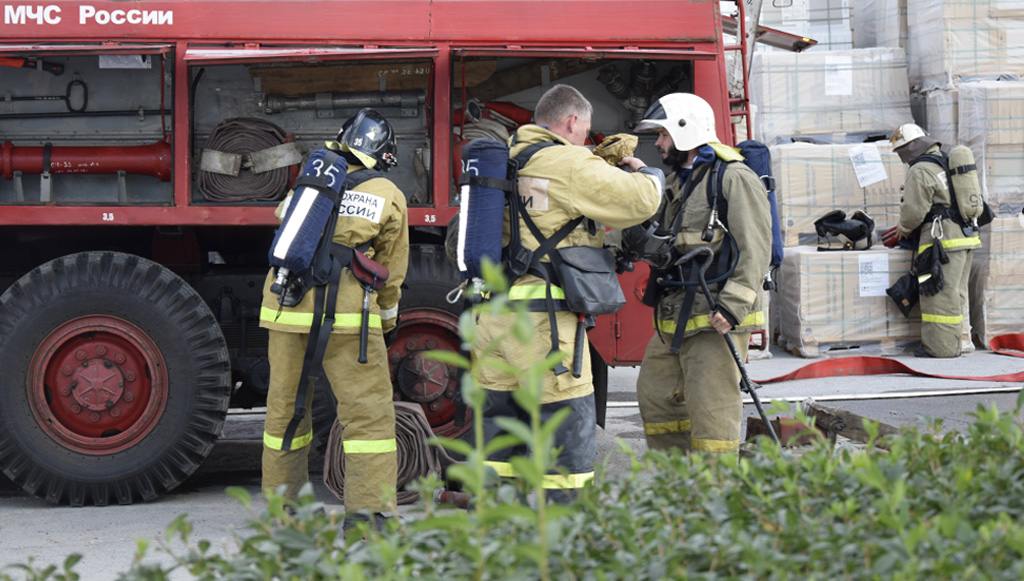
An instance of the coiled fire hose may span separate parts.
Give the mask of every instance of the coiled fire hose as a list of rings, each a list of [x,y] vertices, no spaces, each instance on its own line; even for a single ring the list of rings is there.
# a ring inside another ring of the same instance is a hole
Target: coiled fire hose
[[[239,154],[240,160],[233,172],[212,171],[202,168],[198,171],[197,189],[207,200],[219,202],[270,201],[282,199],[289,189],[291,178],[290,166],[277,167],[263,171],[253,163],[253,154],[291,141],[284,130],[272,123],[256,118],[235,118],[224,121],[213,129],[205,146],[205,150],[222,157],[228,157],[232,154]]]
[[[427,440],[434,436],[423,410],[418,404],[405,402],[395,402],[397,455],[398,468],[396,500],[398,504],[411,504],[419,499],[419,492],[404,490],[405,486],[432,473],[441,474],[444,468],[455,462],[442,447],[427,444]],[[325,455],[324,482],[328,489],[340,500],[344,500],[344,455],[341,426],[336,419],[330,433]]]

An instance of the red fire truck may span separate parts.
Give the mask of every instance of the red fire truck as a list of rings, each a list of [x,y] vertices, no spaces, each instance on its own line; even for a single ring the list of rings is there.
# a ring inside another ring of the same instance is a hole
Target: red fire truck
[[[396,399],[420,403],[437,434],[455,436],[455,370],[423,356],[427,350],[458,348],[457,309],[443,298],[460,281],[444,250],[445,231],[457,207],[461,144],[476,136],[504,137],[525,121],[543,90],[557,82],[579,87],[594,103],[593,137],[629,131],[654,99],[671,91],[694,92],[713,104],[720,128],[745,115],[743,94],[730,101],[725,62],[731,48],[724,41],[719,0],[636,0],[629,2],[581,0],[413,0],[272,2],[263,0],[55,1],[44,4],[4,0],[0,70],[0,468],[25,490],[55,503],[103,505],[153,499],[184,481],[210,453],[231,407],[260,407],[267,389],[266,331],[258,327],[260,293],[276,219],[272,211],[288,190],[307,153],[335,136],[342,121],[364,106],[377,108],[397,130],[400,165],[389,174],[408,197],[411,237],[410,270],[400,309],[400,333],[389,354]],[[607,365],[637,365],[651,331],[650,313],[636,301],[643,268],[621,279],[633,304],[591,330],[598,382],[607,382]],[[659,161],[650,139],[644,139],[638,154]]]

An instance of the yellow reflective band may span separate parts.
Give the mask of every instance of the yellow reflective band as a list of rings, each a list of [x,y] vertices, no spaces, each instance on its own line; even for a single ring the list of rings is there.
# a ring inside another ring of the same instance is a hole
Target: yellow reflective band
[[[266,307],[262,307],[260,313],[260,321],[298,327],[309,329],[313,321],[313,314],[287,311],[279,311]],[[354,314],[337,314],[335,320],[334,327],[361,327],[361,313]],[[381,317],[376,314],[371,314],[369,320],[369,327],[376,328],[381,328]]]
[[[688,332],[704,328],[708,328],[712,327],[709,321],[708,315],[699,315],[688,320],[684,332]],[[749,313],[740,323],[738,327],[761,325],[765,324],[765,317],[763,309]],[[657,327],[662,333],[671,334],[675,334],[677,326],[675,321],[657,319]]]
[[[265,432],[263,439],[264,445],[268,448],[275,450],[283,450],[283,438],[275,437]],[[291,450],[296,450],[308,446],[312,440],[312,432],[303,435],[294,437],[291,446]]]
[[[963,315],[950,316],[921,313],[922,322],[960,325],[963,321]]]
[[[346,440],[342,443],[345,454],[377,454],[395,452],[397,451],[397,445],[396,441],[393,437],[392,439],[376,440]]]
[[[692,443],[693,450],[705,451],[719,453],[734,451],[738,450],[739,446],[739,440],[716,440],[693,438]]]
[[[594,477],[594,472],[592,472],[565,475],[555,474],[544,475],[542,485],[546,489],[577,489],[581,488]]]
[[[691,420],[682,420],[678,421],[653,423],[644,423],[644,433],[651,436],[677,433],[685,433],[691,430]]]
[[[942,239],[942,246],[945,248],[956,248],[970,246],[981,246],[981,241],[978,235],[968,237],[951,239]]]
[[[943,249],[944,248],[957,248],[971,246],[980,246],[981,244],[980,235],[969,236],[969,237],[949,239],[941,239]],[[919,255],[932,246],[932,243],[919,246],[918,251]]]
[[[516,476],[516,475],[510,463],[506,462],[489,461],[485,461],[484,465],[493,468],[499,477],[512,478]]]
[[[513,285],[509,291],[509,300],[521,300],[546,299],[546,285]],[[551,294],[553,299],[565,299],[565,295],[564,290],[560,287],[551,285]]]

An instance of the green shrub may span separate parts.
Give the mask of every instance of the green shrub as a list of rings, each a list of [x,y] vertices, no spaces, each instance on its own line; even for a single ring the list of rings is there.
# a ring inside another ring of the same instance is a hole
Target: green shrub
[[[552,364],[550,360],[520,372],[528,387],[518,394],[520,404],[534,412],[530,425],[506,425],[518,436],[491,443],[491,448],[526,441],[534,455],[514,461],[529,491],[537,497],[537,509],[518,503],[516,491],[489,486],[482,462],[486,454],[476,413],[476,447],[458,441],[445,444],[468,458],[453,474],[477,500],[469,511],[434,506],[430,495],[441,482],[434,476],[420,482],[424,511],[382,532],[356,531],[343,540],[335,515],[325,515],[307,487],[298,506],[288,507],[280,497],[270,496],[265,506],[256,507],[242,488],[229,491],[252,515],[247,534],[235,534],[233,547],[225,548],[192,538],[191,524],[183,515],[174,521],[157,545],[174,559],[174,565],[143,564],[151,543],[140,539],[135,566],[120,576],[124,580],[160,580],[186,573],[196,579],[438,579],[573,579],[596,580],[696,579],[1024,579],[1024,435],[1020,418],[1024,392],[1012,414],[979,406],[966,433],[942,433],[938,422],[925,432],[907,428],[878,447],[874,438],[862,450],[847,446],[833,448],[824,440],[800,449],[780,449],[763,437],[750,453],[713,455],[649,452],[642,460],[634,457],[629,472],[614,474],[602,469],[572,506],[546,506],[539,476],[551,462],[551,425],[540,425],[536,375]],[[37,569],[32,562],[0,569],[0,581],[17,571],[34,580],[75,580],[73,555],[62,569]],[[468,372],[462,390],[468,403],[479,410],[483,394]],[[475,336],[471,314],[462,319],[464,338]],[[508,333],[529,340],[521,317]],[[779,410],[809,424],[812,420],[783,406]],[[504,309],[499,297],[481,308]],[[471,365],[453,353],[445,361]],[[877,427],[865,421],[867,430],[877,437]],[[633,454],[630,447],[622,442],[623,454]]]

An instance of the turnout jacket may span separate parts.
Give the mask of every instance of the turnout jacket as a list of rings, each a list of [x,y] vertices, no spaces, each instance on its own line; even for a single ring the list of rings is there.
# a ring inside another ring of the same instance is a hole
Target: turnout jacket
[[[354,189],[343,193],[333,242],[355,248],[369,241],[370,245],[365,254],[389,269],[389,278],[370,304],[369,333],[380,335],[396,327],[402,282],[405,278],[408,265],[409,243],[407,207],[403,193],[387,178],[377,177],[365,181]],[[272,267],[265,280],[259,326],[272,330],[307,334],[313,321],[315,289],[311,288],[298,305],[292,308],[282,307],[270,287],[276,278]],[[360,331],[362,304],[364,291],[349,269],[345,268],[341,274],[340,285],[335,308],[336,319],[332,334],[356,334]],[[294,193],[290,192],[274,212],[281,221]],[[349,174],[365,168],[354,163],[349,166]]]
[[[920,226],[920,238],[918,244],[918,252],[925,250],[934,243],[931,219],[926,218],[933,206],[937,205],[948,208],[952,203],[952,193],[949,188],[947,175],[942,166],[930,161],[921,161],[909,167],[904,187],[898,227],[900,234],[907,238]],[[948,251],[957,251],[978,248],[982,245],[978,232],[966,237],[960,226],[948,218],[942,218],[940,223],[942,232],[942,247]],[[941,155],[940,148],[936,143],[924,153]]]
[[[557,247],[580,246],[603,247],[605,227],[626,228],[640,223],[654,214],[661,200],[661,185],[659,179],[639,172],[631,173],[610,165],[585,147],[571,145],[560,136],[541,126],[530,124],[519,128],[517,141],[510,146],[510,157],[514,156],[530,145],[540,142],[553,142],[561,145],[538,150],[518,172],[518,187],[523,206],[543,236],[549,237],[569,221],[581,216],[597,222],[598,226],[591,231],[586,220],[558,243]],[[520,234],[523,247],[534,250],[540,245],[521,218]],[[543,284],[543,280],[531,275],[524,275],[515,284]],[[509,241],[509,221],[507,213],[504,225],[504,244]],[[549,256],[543,256],[541,262],[549,262]]]
[[[736,333],[764,329],[765,322],[761,302],[762,283],[769,266],[772,240],[770,208],[766,190],[756,173],[743,163],[728,163],[723,176],[721,196],[728,206],[726,226],[735,238],[738,249],[738,261],[735,270],[723,284],[709,285],[717,304],[734,318]],[[709,246],[717,257],[729,243],[721,226],[716,227],[711,243],[702,242],[701,236],[709,221],[711,209],[706,192],[709,180],[718,178],[713,166],[701,175],[701,166],[713,163],[697,160],[691,172],[675,172],[667,179],[666,198],[658,215],[663,227],[669,228],[681,213],[681,221],[674,247],[680,256],[700,246]],[[656,325],[662,333],[674,335],[677,331],[677,319],[684,300],[685,288],[667,287],[655,311]],[[684,332],[686,337],[703,330],[715,331],[708,321],[709,304],[698,286]],[[716,156],[728,160],[743,159],[731,148],[715,143],[712,147]],[[701,177],[687,198],[683,198],[686,181],[695,175]]]

